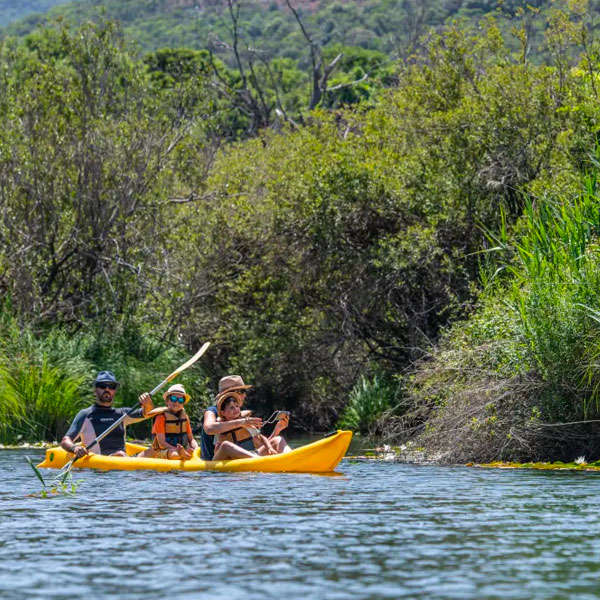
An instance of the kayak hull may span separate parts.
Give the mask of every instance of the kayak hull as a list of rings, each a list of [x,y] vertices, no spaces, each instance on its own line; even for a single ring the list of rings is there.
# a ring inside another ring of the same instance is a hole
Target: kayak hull
[[[104,456],[97,454],[91,454],[75,461],[72,466],[81,469],[121,470],[186,471],[215,471],[236,472],[249,471],[272,472],[310,472],[317,473],[333,471],[345,454],[352,438],[352,431],[338,431],[313,443],[297,448],[288,453],[254,458],[222,461],[204,461],[199,456],[199,448],[190,460],[174,460],[154,458],[138,458],[133,455],[146,449],[146,446],[126,443],[126,449],[129,456],[125,457]],[[41,468],[61,468],[73,458],[72,454],[67,452],[60,447],[47,448],[44,461],[37,466]]]

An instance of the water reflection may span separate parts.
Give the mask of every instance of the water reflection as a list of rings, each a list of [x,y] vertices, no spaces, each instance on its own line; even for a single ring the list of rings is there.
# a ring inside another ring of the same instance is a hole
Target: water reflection
[[[596,598],[598,567],[600,559],[598,512],[598,473],[582,473],[484,470],[343,461],[337,475],[229,473],[76,472],[76,478],[84,480],[76,496],[43,500],[24,497],[40,487],[21,452],[1,452],[0,491],[0,558],[5,566],[0,575],[0,598],[110,598],[145,600],[185,595],[191,598],[263,599],[494,598]]]

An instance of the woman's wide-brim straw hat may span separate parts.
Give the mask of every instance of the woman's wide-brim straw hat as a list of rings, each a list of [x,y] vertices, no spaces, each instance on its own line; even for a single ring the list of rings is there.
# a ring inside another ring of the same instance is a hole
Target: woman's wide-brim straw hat
[[[237,392],[246,390],[251,388],[253,386],[245,384],[241,376],[237,375],[230,375],[222,378],[219,382],[219,392],[216,397],[215,402],[217,406],[218,410],[220,410],[220,406],[224,397],[232,392]],[[239,396],[240,406],[242,406],[244,400],[242,396]]]
[[[185,401],[184,405],[188,403],[190,399],[190,395],[186,393],[186,392],[182,384],[176,384],[169,387],[167,391],[163,395],[163,399],[167,402],[167,397],[172,394],[180,394],[185,397]]]

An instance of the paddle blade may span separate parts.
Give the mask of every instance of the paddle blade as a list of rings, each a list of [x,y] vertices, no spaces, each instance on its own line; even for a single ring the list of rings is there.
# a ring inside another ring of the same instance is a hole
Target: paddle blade
[[[188,368],[196,362],[206,351],[210,345],[210,342],[206,342],[195,355],[182,365],[175,371],[165,379],[168,382],[178,376],[181,372]]]

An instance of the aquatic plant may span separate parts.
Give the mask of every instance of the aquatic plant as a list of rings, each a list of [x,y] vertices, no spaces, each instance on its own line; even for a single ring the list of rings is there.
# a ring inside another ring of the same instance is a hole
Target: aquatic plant
[[[60,472],[47,484],[40,471],[30,457],[26,456],[26,460],[33,470],[36,476],[42,484],[42,491],[30,495],[45,498],[60,495],[74,495],[82,481],[73,481],[70,469],[68,469],[64,472]]]

